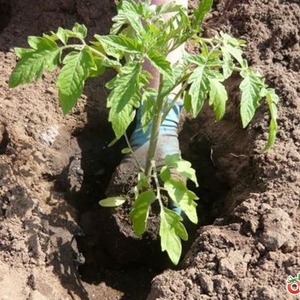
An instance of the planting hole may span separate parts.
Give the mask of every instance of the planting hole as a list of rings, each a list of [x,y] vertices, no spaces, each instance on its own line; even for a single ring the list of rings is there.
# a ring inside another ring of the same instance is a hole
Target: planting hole
[[[132,240],[130,237],[120,236],[118,224],[111,220],[111,209],[99,207],[98,201],[105,196],[105,192],[112,174],[122,157],[120,151],[125,145],[121,143],[110,148],[105,147],[105,143],[99,146],[99,136],[100,132],[89,128],[75,134],[82,151],[81,155],[72,159],[69,170],[69,177],[73,183],[69,197],[71,202],[76,204],[79,215],[79,225],[82,230],[76,237],[79,252],[84,256],[86,262],[78,267],[82,280],[91,283],[99,283],[104,281],[110,286],[116,288],[114,280],[116,275],[118,279],[118,288],[131,293],[135,290],[136,295],[143,293],[146,297],[153,277],[168,267],[173,267],[167,257],[166,253],[161,253],[159,241],[151,240],[151,236],[147,236],[144,242]],[[196,169],[200,187],[196,189],[191,184],[190,188],[194,190],[200,198],[198,202],[199,224],[195,226],[187,224],[190,237],[188,242],[183,244],[183,257],[196,237],[196,230],[203,225],[211,224],[220,214],[219,208],[229,188],[225,180],[220,175],[211,158],[211,144],[205,136],[198,136],[192,138],[188,127],[182,131],[179,143],[183,144],[182,151],[182,156],[190,161]],[[136,278],[130,282],[136,282],[136,286],[129,287],[127,277]],[[128,228],[122,228],[123,232],[131,231],[131,224],[127,224]],[[103,140],[111,141],[112,137],[106,136]],[[140,276],[137,274],[145,274]]]

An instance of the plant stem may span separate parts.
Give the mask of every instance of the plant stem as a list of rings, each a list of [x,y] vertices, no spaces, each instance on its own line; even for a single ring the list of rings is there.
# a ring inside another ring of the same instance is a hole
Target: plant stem
[[[187,87],[187,82],[185,82],[179,91],[174,98],[170,104],[169,102],[169,104],[165,110],[162,116],[162,122],[164,121],[167,116],[174,105],[175,105],[179,98]]]
[[[151,164],[151,166],[154,171],[154,172],[153,176],[156,187],[156,193],[157,199],[159,202],[160,206],[164,206],[163,205],[161,198],[161,189],[158,178],[157,173],[158,175],[157,171],[155,161],[152,161]]]
[[[150,178],[152,170],[152,161],[153,161],[155,157],[155,153],[158,140],[159,132],[162,121],[162,111],[164,103],[164,97],[161,96],[162,85],[163,79],[163,75],[160,75],[159,87],[156,106],[156,110],[154,118],[152,124],[152,128],[150,137],[149,146],[147,154],[146,161],[145,174],[147,178]]]

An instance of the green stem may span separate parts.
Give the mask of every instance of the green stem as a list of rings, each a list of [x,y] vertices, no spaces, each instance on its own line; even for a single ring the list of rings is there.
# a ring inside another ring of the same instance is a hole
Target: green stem
[[[152,128],[150,137],[149,146],[147,154],[146,161],[145,174],[147,178],[150,178],[152,170],[152,161],[153,161],[155,157],[155,153],[157,145],[160,127],[162,122],[162,111],[164,103],[164,97],[161,97],[162,84],[163,80],[163,76],[161,74],[160,76],[159,89],[157,98],[156,109],[155,115],[152,124]]]
[[[176,103],[179,98],[187,87],[188,84],[189,83],[185,82],[172,101],[167,107],[164,111],[164,112],[162,116],[162,122],[163,122],[169,113],[172,108]]]
[[[156,187],[156,193],[157,199],[159,202],[160,206],[164,206],[163,205],[161,198],[161,189],[158,178],[157,173],[158,175],[155,162],[156,161],[152,161],[151,164],[151,166],[154,171],[153,174],[154,172],[153,176]]]

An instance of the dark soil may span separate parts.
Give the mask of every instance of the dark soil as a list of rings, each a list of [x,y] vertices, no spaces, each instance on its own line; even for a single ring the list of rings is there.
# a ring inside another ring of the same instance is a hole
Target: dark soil
[[[31,0],[0,0],[0,218],[0,299],[132,299],[289,299],[286,289],[286,280],[289,275],[295,277],[300,270],[299,252],[300,132],[299,60],[300,56],[300,1],[223,0],[215,1],[214,10],[205,22],[205,33],[209,35],[216,30],[222,30],[247,41],[246,55],[252,66],[266,75],[268,84],[276,89],[280,97],[279,135],[276,145],[266,154],[259,153],[265,143],[268,120],[265,107],[261,108],[247,130],[243,130],[238,116],[239,94],[238,90],[239,78],[234,78],[227,82],[230,98],[227,114],[221,122],[214,123],[211,108],[205,107],[200,117],[195,120],[186,119],[180,133],[180,143],[183,156],[192,162],[197,171],[200,187],[195,191],[199,197],[199,227],[190,229],[190,244],[185,244],[185,253],[179,268],[173,269],[160,251],[158,241],[153,241],[151,234],[142,240],[135,239],[125,218],[120,222],[124,215],[99,207],[98,202],[104,196],[114,170],[121,160],[120,150],[123,146],[122,141],[108,150],[107,145],[114,138],[107,119],[105,82],[113,75],[108,73],[102,78],[90,81],[79,104],[69,116],[63,117],[58,105],[55,87],[55,74],[46,74],[39,82],[10,90],[7,85],[9,75],[16,62],[12,47],[25,47],[27,35],[37,35],[61,27],[71,27],[75,21],[87,24],[91,34],[108,32],[115,9],[114,1],[55,0],[51,1]]]

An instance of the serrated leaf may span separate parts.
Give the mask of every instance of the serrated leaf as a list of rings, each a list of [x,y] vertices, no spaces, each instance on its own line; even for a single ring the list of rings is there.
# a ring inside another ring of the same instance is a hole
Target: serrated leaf
[[[164,3],[161,5],[157,5],[155,9],[156,9],[156,14],[159,15],[169,13],[173,13],[178,12],[181,8],[182,10],[182,5],[179,5],[174,2],[169,2],[171,3]]]
[[[147,35],[148,33],[151,41],[152,38],[152,43],[147,43],[151,45],[155,44],[156,49],[160,51],[166,56],[167,50],[170,46],[170,41],[172,41],[172,47],[176,48],[183,44],[191,35],[190,20],[187,15],[186,10],[182,7],[176,12],[178,13],[173,13],[171,17],[167,20],[164,19],[162,15],[157,15],[159,16],[154,17],[156,26],[152,26],[152,28],[157,30],[152,30],[152,32],[148,32],[148,26],[146,29]]]
[[[76,104],[78,99],[81,95],[83,90],[84,84],[89,74],[90,69],[93,69],[95,66],[92,56],[88,50],[84,49],[79,52],[73,51],[68,54],[64,59],[63,63],[64,65],[58,77],[57,81],[57,85],[59,92],[59,98],[61,107],[64,114],[67,114]]]
[[[203,65],[196,68],[193,73],[188,79],[188,83],[191,83],[191,85],[188,92],[191,97],[191,101],[190,105],[191,107],[191,111],[194,117],[196,117],[201,110],[205,101],[207,94],[209,90],[209,81],[207,77],[206,70],[207,70],[205,65]]]
[[[102,59],[96,56],[95,58],[94,56],[94,61],[95,67],[90,68],[89,73],[89,77],[98,77],[104,74],[105,70],[106,70],[106,66],[104,66],[103,61]]]
[[[227,44],[225,44],[224,47],[221,48],[224,56],[224,53],[226,53],[230,55],[232,57],[236,59],[241,66],[243,65],[243,60],[244,62],[243,55],[242,57],[243,53],[242,51],[239,47],[235,47],[231,45]]]
[[[21,58],[28,54],[36,52],[35,51],[35,50],[30,48],[26,48],[16,47],[14,49],[14,53],[20,58]]]
[[[139,100],[137,96],[137,92],[139,91],[139,76],[141,69],[141,64],[137,62],[133,62],[124,66],[121,71],[113,82],[113,88],[111,92],[108,97],[107,103],[107,107],[110,108],[109,116],[109,120],[112,124],[113,129],[117,138],[120,138],[125,132],[130,123],[133,121],[135,114],[134,108],[139,107]]]
[[[35,36],[29,36],[27,40],[27,41],[31,48],[35,49],[36,50],[47,50],[54,49],[58,48],[57,44],[52,40],[49,38],[45,36],[41,37]]]
[[[87,29],[85,25],[77,23],[75,23],[72,29],[73,32],[79,37],[83,39],[87,36]]]
[[[198,198],[194,193],[188,190],[184,183],[179,180],[174,179],[170,178],[169,180],[164,183],[164,186],[166,190],[167,190],[170,197],[174,202],[177,205],[181,208],[190,220],[192,222],[195,224],[199,223],[198,222],[198,218],[196,208],[197,204],[192,200],[197,200]]]
[[[215,114],[216,120],[218,121],[224,116],[225,112],[226,102],[228,99],[227,91],[222,83],[215,79],[209,79],[210,85],[209,100],[209,104],[213,106]]]
[[[119,33],[122,27],[128,22],[125,14],[123,14],[119,12],[120,13],[112,18],[113,24],[110,30],[110,34],[111,34],[115,35]]]
[[[170,62],[165,59],[157,50],[152,49],[147,52],[147,56],[151,64],[162,74],[169,79],[171,83],[174,84],[174,80],[173,73],[171,67]]]
[[[172,77],[163,77],[163,84],[161,92],[161,96],[164,97],[169,96],[172,91],[174,88],[174,81],[175,83],[175,84],[182,78],[185,72],[184,68],[180,66],[172,66],[171,70],[172,72]]]
[[[172,167],[176,166],[176,164],[181,158],[181,157],[179,153],[173,153],[175,154],[167,155],[165,157],[165,159],[164,159],[167,166]]]
[[[175,170],[186,178],[188,178],[194,182],[197,187],[198,187],[198,183],[197,181],[196,174],[195,170],[191,167],[191,163],[189,161],[185,160],[182,159],[178,153],[177,153],[170,155],[166,155],[165,160],[166,165],[167,167],[175,169]]]
[[[243,128],[247,126],[254,116],[255,112],[258,107],[260,103],[259,103],[262,97],[261,95],[261,91],[263,84],[262,80],[260,76],[248,70],[241,74],[244,79],[243,80],[240,85],[240,88],[242,95],[241,99],[240,112]]]
[[[115,48],[115,49],[129,53],[132,53],[137,54],[141,52],[142,48],[140,44],[134,39],[125,36],[125,35],[119,34],[121,35],[109,35],[103,36],[99,35],[95,35],[95,38],[103,44],[105,45],[105,44]]]
[[[92,41],[91,44],[91,48],[99,52],[99,59],[100,57],[103,62],[103,63],[104,66],[109,67],[113,67],[115,63],[120,64],[119,61],[123,56],[123,51],[117,48],[110,45],[106,44],[96,41],[97,42]],[[110,56],[116,59],[117,60],[111,60],[107,57]],[[97,34],[94,36],[97,40],[99,36],[98,36]],[[108,60],[108,64],[104,62]]]
[[[263,150],[264,152],[269,150],[274,144],[276,139],[277,129],[278,129],[277,120],[278,114],[277,109],[277,105],[279,101],[279,98],[274,89],[268,88],[266,91],[266,97],[271,117],[270,123],[269,126],[269,134],[267,143],[264,149]]]
[[[92,41],[91,43],[90,41],[90,46],[93,50],[94,52],[98,52],[97,57],[101,60],[101,64],[105,67],[111,67],[117,69],[121,67],[122,66],[119,61],[123,56],[123,54],[121,50],[117,49],[116,48],[109,45],[105,45],[97,41]],[[111,57],[116,59],[111,59],[107,57]]]
[[[198,182],[196,177],[196,173],[195,170],[191,167],[191,163],[185,160],[179,160],[176,164],[175,170],[182,175],[187,178],[188,178],[195,183],[196,187],[200,186],[198,184]]]
[[[219,72],[219,69],[218,71],[213,69],[209,69],[209,67],[206,71],[206,72],[208,79],[214,79],[220,82],[223,82],[225,79],[223,74]]]
[[[68,37],[64,29],[60,27],[59,27],[56,33],[57,36],[61,42],[65,45],[66,45],[68,41]]]
[[[197,65],[198,66],[203,66],[205,64],[206,60],[204,56],[200,54],[196,55],[194,54],[190,54],[185,52],[183,58],[186,62]]]
[[[29,83],[35,81],[40,78],[45,71],[52,71],[56,67],[59,62],[61,51],[57,46],[53,48],[48,48],[40,50],[31,51],[21,50],[17,50],[18,54],[21,56],[21,60],[17,64],[10,76],[9,81],[9,87],[13,88],[21,84]]]
[[[155,100],[156,95],[147,91],[145,91],[142,96],[142,105],[141,114],[142,112],[141,121],[141,126],[143,133],[146,133],[154,117],[155,109]]]
[[[133,205],[133,207],[129,215],[131,220],[132,221],[135,234],[138,236],[142,235],[145,231],[151,203],[156,199],[155,193],[151,190],[139,194],[135,201]]]
[[[194,14],[195,18],[194,22],[193,27],[195,27],[199,26],[202,22],[205,16],[210,10],[212,6],[213,2],[213,0],[201,0],[199,5],[198,8],[194,10]]]
[[[164,207],[162,207],[160,214],[160,229],[159,233],[161,238],[161,247],[162,251],[166,251],[170,259],[174,265],[178,265],[182,251],[182,247],[180,237],[184,240],[188,240],[188,235],[184,226],[181,222],[182,218],[172,211]]]
[[[126,202],[126,198],[120,196],[118,197],[110,197],[99,201],[99,204],[104,207],[116,207],[121,205]]]
[[[163,166],[160,171],[160,177],[163,182],[165,182],[170,179],[171,175],[170,170],[167,166]]]
[[[137,4],[133,1],[122,1],[121,10],[125,17],[126,17],[127,21],[131,26],[136,33],[137,37],[138,37],[142,36],[144,32],[144,28],[140,18],[140,15],[137,10]]]
[[[245,41],[241,39],[237,39],[230,35],[225,33],[221,32],[221,36],[226,43],[226,44],[233,45],[231,46],[236,47],[245,46],[246,42]]]
[[[233,71],[234,67],[233,61],[231,56],[228,51],[227,51],[225,47],[221,47],[223,59],[223,63],[222,66],[224,78],[226,79],[230,77]]]

